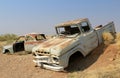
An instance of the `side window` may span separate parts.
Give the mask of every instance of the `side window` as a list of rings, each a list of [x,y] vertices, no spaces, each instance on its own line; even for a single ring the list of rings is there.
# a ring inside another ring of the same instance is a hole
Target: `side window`
[[[71,25],[71,34],[81,33],[80,32],[80,31],[78,27],[79,26],[73,25]]]
[[[34,41],[34,37],[33,39],[31,36],[26,36],[26,41]]]
[[[59,33],[62,34],[66,35],[70,34],[70,26],[65,26],[67,27],[60,27],[59,29]]]
[[[36,40],[44,40],[45,39],[44,36],[40,35],[37,35],[36,38]]]
[[[82,32],[88,32],[90,29],[90,27],[87,22],[82,22],[81,25]]]

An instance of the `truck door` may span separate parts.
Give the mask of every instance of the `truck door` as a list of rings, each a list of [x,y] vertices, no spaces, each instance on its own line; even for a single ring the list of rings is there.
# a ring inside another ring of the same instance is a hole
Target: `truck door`
[[[92,29],[91,28],[88,24],[87,22],[82,22],[81,24],[81,28],[83,35],[82,34],[82,39],[83,49],[85,53],[86,51],[86,55],[87,54],[98,46],[98,40],[96,32]]]
[[[24,46],[25,36],[20,36],[13,45],[13,48],[14,52],[23,51],[24,51]]]
[[[35,46],[37,42],[35,38],[31,36],[26,36],[25,49],[25,51],[31,52],[33,47]]]
[[[25,51],[27,51],[31,52],[33,47],[39,44],[43,41],[44,41],[46,37],[45,36],[44,34],[38,34],[34,37],[30,36],[26,36],[25,49]]]

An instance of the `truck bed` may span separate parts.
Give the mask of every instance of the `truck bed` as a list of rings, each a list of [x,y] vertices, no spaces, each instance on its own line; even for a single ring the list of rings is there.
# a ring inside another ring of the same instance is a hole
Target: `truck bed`
[[[117,33],[115,31],[115,29],[114,22],[111,22],[103,26],[101,25],[96,27],[95,30],[98,36],[99,42],[100,45],[103,41],[102,34],[105,32],[109,32],[113,34]]]

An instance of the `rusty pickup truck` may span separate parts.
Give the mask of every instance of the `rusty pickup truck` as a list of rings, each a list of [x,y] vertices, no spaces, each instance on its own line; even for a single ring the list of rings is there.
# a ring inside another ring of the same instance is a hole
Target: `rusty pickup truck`
[[[8,52],[12,54],[12,53],[22,51],[27,51],[32,52],[32,48],[37,45],[45,41],[46,39],[46,38],[44,34],[43,34],[32,33],[28,34],[24,36],[19,36],[18,38],[13,44],[4,46],[3,48],[3,52],[4,54]]]
[[[68,66],[69,62],[71,56],[76,53],[79,52],[84,56],[88,55],[91,51],[97,47],[103,42],[102,33],[106,32],[115,33],[115,30],[114,23],[112,22],[109,23],[104,26],[99,26],[94,29],[92,27],[88,19],[89,18],[86,18],[82,19],[74,20],[59,24],[56,26],[55,27],[57,35],[57,36],[54,37],[50,39],[45,42],[44,42],[37,46],[32,49],[32,53],[34,57],[33,63],[34,61],[36,65],[41,67],[44,68],[56,71],[62,71]]]

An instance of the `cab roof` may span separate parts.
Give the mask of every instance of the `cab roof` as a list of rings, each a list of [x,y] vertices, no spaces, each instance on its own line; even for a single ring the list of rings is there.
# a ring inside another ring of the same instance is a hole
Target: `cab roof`
[[[81,19],[78,19],[69,21],[62,23],[59,24],[54,27],[59,27],[68,26],[80,23],[84,21],[87,21],[88,19],[89,18],[85,18]]]

